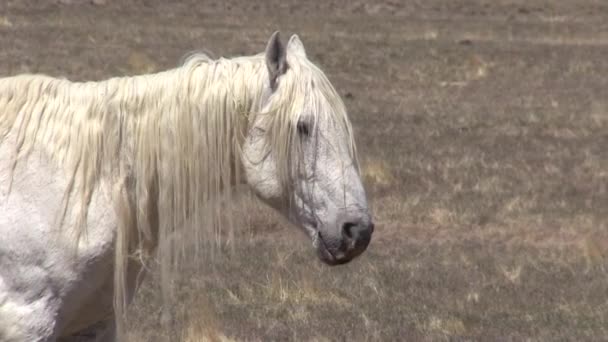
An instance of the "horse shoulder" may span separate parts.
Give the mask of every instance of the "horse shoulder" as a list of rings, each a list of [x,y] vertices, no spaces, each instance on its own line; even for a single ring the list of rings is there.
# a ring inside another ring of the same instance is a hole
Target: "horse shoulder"
[[[55,166],[42,154],[34,152],[27,161],[18,164],[14,172],[10,172],[10,163],[14,146],[9,139],[0,144],[0,235],[0,323],[0,340],[39,339],[52,338],[57,335],[75,320],[83,321],[81,316],[89,316],[91,321],[103,319],[95,314],[83,315],[84,306],[105,287],[112,276],[112,260],[116,221],[110,201],[103,191],[97,191],[92,199],[87,220],[87,230],[78,247],[78,252],[74,254],[73,244],[64,234],[69,233],[71,223],[75,221],[75,217],[66,217],[65,229],[58,229],[56,222],[67,180],[63,171]],[[111,296],[106,308],[111,311]],[[12,180],[12,186],[10,194],[7,189]],[[96,314],[107,317],[108,312]]]

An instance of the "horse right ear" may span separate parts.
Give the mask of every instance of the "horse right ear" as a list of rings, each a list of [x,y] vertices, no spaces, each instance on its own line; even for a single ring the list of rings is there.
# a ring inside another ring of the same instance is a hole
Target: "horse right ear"
[[[275,31],[272,35],[269,40],[265,52],[265,56],[266,64],[269,74],[270,88],[275,89],[276,85],[276,81],[278,77],[286,72],[287,68],[286,55],[285,48],[280,39],[280,35],[279,31]]]

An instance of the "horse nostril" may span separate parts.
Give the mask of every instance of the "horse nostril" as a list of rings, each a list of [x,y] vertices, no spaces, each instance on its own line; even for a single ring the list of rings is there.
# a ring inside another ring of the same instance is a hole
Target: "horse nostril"
[[[375,226],[372,222],[365,224],[362,222],[357,223],[351,222],[347,222],[342,225],[342,233],[345,238],[349,240],[354,240],[365,239],[371,236],[374,231]]]
[[[357,224],[351,222],[347,222],[343,224],[342,229],[344,236],[348,238],[349,239],[353,239],[357,233],[356,230]]]

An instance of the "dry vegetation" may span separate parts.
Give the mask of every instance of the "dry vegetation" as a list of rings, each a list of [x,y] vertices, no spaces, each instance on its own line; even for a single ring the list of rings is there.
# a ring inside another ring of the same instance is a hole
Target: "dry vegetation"
[[[177,299],[172,319],[165,319],[153,274],[144,285],[134,303],[130,333],[132,341],[328,340],[600,340],[608,338],[608,30],[608,5],[595,1],[551,0],[447,1],[294,1],[272,0],[262,3],[239,0],[198,2],[124,1],[66,1],[61,3],[11,0],[0,3],[0,73],[39,72],[85,79],[152,71],[174,66],[187,51],[204,48],[218,56],[260,52],[270,32],[276,28],[300,34],[312,59],[324,68],[346,100],[356,130],[366,182],[378,227],[368,252],[348,266],[330,268],[320,264],[302,235],[256,203],[246,204],[254,207],[230,248],[184,267],[186,278],[175,286]]]

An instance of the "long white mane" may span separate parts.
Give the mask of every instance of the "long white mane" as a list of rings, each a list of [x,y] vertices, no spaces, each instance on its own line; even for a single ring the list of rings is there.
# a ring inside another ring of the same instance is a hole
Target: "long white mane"
[[[340,125],[351,142],[351,155],[356,159],[351,127],[341,99],[323,73],[304,56],[288,56],[289,71],[283,76],[265,111],[260,111],[269,76],[262,55],[214,60],[199,54],[191,57],[180,67],[156,74],[115,78],[99,82],[76,82],[39,75],[23,75],[0,79],[0,145],[10,134],[16,138],[12,170],[34,151],[42,151],[66,171],[69,180],[62,203],[63,211],[58,214],[58,226],[62,225],[66,216],[72,214],[78,218],[76,241],[86,232],[87,210],[93,194],[103,185],[109,185],[121,224],[117,229],[115,267],[115,312],[120,324],[125,313],[127,272],[133,256],[139,253],[150,253],[158,244],[163,288],[168,286],[170,270],[177,262],[182,245],[169,237],[177,231],[188,236],[187,241],[217,240],[221,227],[231,226],[230,215],[223,212],[231,201],[231,186],[242,181],[240,150],[252,116],[265,115],[270,121],[267,141],[276,158],[282,183],[289,184],[293,166],[291,154],[298,143],[295,124],[305,104],[313,107],[312,114],[331,116],[332,121]]]

